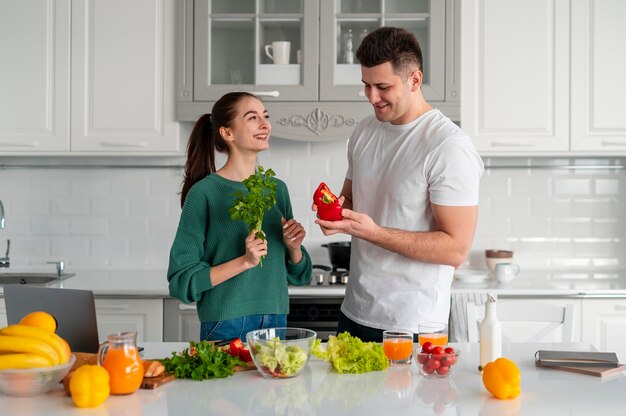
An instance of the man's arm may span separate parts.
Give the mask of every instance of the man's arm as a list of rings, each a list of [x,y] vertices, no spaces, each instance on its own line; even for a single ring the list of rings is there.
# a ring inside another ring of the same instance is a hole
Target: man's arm
[[[344,200],[342,202],[342,207],[344,208],[351,209],[353,208],[352,197],[352,180],[345,178],[343,186],[340,195],[340,197],[344,197]]]
[[[425,232],[417,232],[383,227],[376,224],[368,215],[345,209],[343,211],[344,220],[335,222],[320,220],[316,221],[322,228],[325,234],[345,233],[365,240],[378,246],[409,258],[429,263],[444,264],[456,267],[460,266],[466,257],[471,247],[477,222],[478,206],[462,207],[431,205],[433,216],[437,224],[437,230]]]

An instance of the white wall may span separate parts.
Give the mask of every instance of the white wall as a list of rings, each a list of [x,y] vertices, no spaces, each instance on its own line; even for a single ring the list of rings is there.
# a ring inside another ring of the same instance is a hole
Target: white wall
[[[6,230],[0,230],[0,255],[4,255],[6,237],[10,238],[12,267],[40,266],[47,261],[63,259],[68,267],[161,268],[167,268],[169,248],[175,232],[180,212],[179,195],[181,172],[180,167],[136,168],[114,167],[84,168],[59,167],[49,168],[46,164],[99,164],[120,163],[118,159],[50,159],[1,157],[0,162],[0,196],[6,211]],[[484,268],[483,253],[485,248],[514,249],[517,261],[526,268],[593,268],[617,269],[623,266],[626,254],[623,241],[626,234],[623,218],[626,211],[626,169],[568,169],[500,167],[486,170],[481,185],[480,217],[474,245],[468,261],[469,267]],[[314,216],[310,209],[312,193],[320,181],[326,181],[334,191],[340,191],[346,169],[345,142],[309,143],[272,139],[271,149],[260,156],[260,165],[273,168],[288,185],[296,218],[304,224],[308,232],[305,244],[313,256],[314,263],[329,264],[326,250],[319,245],[325,242],[347,240],[345,236],[324,237],[314,223]],[[497,165],[523,165],[546,162],[529,159],[508,160],[494,159],[485,162]],[[571,159],[549,161],[556,166],[591,162]],[[1,167],[14,163],[41,165],[38,167]],[[124,163],[154,164],[144,159],[128,159]],[[621,161],[602,159],[590,163],[611,164]],[[183,165],[183,158],[165,162]]]

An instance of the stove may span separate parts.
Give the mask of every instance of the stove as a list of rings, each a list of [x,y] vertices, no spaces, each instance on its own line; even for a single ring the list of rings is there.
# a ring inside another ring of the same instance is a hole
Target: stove
[[[321,273],[314,273],[311,281],[310,285],[314,286],[331,285],[347,285],[349,278],[349,271],[346,269],[334,267],[333,268],[326,266],[314,265],[312,269],[320,269],[328,272],[327,274]]]

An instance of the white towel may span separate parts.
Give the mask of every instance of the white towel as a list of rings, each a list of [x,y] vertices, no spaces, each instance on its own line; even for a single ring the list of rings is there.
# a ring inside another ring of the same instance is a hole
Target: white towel
[[[451,306],[449,324],[449,342],[468,342],[468,325],[467,320],[466,305],[468,302],[472,302],[479,306],[485,304],[488,298],[487,293],[464,293],[460,294],[453,294],[451,298]]]

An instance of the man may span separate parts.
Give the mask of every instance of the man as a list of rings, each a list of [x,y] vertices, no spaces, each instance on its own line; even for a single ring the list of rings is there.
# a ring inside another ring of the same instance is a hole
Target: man
[[[382,331],[388,329],[403,329],[418,333],[418,324],[428,322],[447,322],[450,308],[450,290],[454,269],[462,264],[470,249],[476,227],[479,181],[483,171],[483,164],[469,137],[438,110],[431,107],[424,99],[421,89],[423,79],[421,50],[415,36],[402,28],[382,27],[371,33],[363,40],[356,53],[360,64],[365,93],[375,113],[361,121],[348,142],[348,168],[340,199],[343,205],[343,221],[317,221],[325,235],[344,233],[352,236],[350,278],[341,310],[338,332],[347,331],[365,341],[382,341]]]

